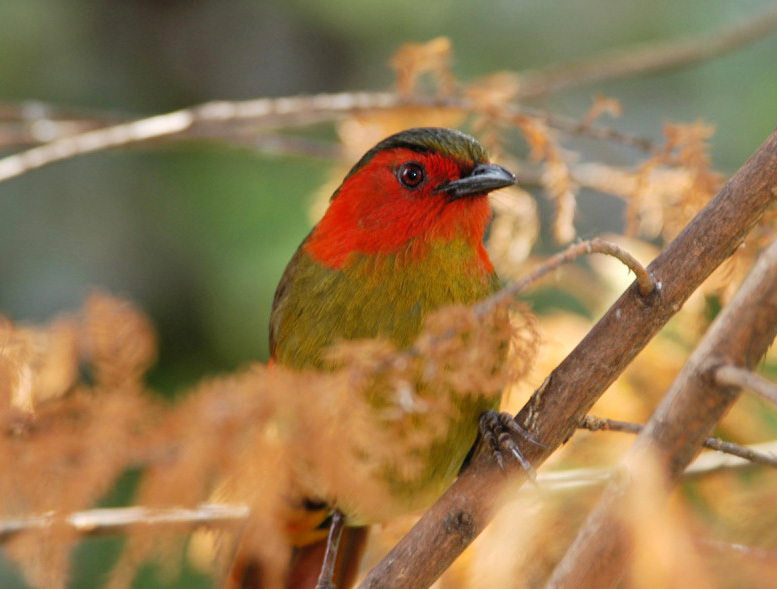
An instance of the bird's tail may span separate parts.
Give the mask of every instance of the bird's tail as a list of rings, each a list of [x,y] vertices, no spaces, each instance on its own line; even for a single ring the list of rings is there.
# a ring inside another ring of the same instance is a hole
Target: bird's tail
[[[369,527],[346,527],[343,531],[338,552],[334,576],[334,583],[337,589],[350,589],[356,580],[362,554],[366,545]],[[300,547],[294,548],[285,582],[284,589],[314,589],[322,566],[326,545],[325,539]],[[238,554],[223,589],[270,589],[265,583],[261,565],[254,560],[241,558]]]

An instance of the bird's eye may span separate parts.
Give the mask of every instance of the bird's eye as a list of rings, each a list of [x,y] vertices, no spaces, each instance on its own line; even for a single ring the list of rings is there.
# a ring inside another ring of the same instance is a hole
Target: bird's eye
[[[420,185],[424,179],[424,171],[422,165],[415,163],[406,163],[401,166],[398,171],[398,178],[403,185],[409,188],[414,188]]]

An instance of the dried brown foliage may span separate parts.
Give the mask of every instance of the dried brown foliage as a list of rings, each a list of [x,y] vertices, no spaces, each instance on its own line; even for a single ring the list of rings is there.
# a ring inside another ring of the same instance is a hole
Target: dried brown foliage
[[[0,444],[0,463],[3,473],[0,485],[1,518],[10,518],[54,512],[62,517],[89,506],[112,487],[117,476],[138,459],[137,452],[142,451],[151,403],[144,394],[141,378],[156,350],[155,338],[146,318],[129,304],[102,294],[95,294],[89,299],[80,315],[55,319],[50,325],[41,327],[16,326],[6,323],[5,341],[0,383],[4,383],[0,408],[3,435]],[[16,536],[6,546],[9,555],[22,565],[27,580],[34,586],[62,587],[66,585],[69,549],[76,539],[65,526],[55,525],[47,529]],[[80,362],[88,363],[94,375],[94,384],[88,385],[76,378]]]
[[[398,93],[402,96],[410,96],[415,89],[418,78],[425,74],[430,74],[438,86],[440,93],[444,95],[453,91],[456,83],[450,68],[452,57],[452,46],[450,40],[445,37],[439,37],[425,43],[407,43],[400,47],[390,61],[390,65],[396,74]]]
[[[62,517],[91,506],[129,465],[146,466],[136,500],[148,507],[194,506],[207,500],[249,505],[251,512],[240,546],[264,561],[270,580],[277,579],[288,555],[284,526],[290,507],[305,496],[336,497],[355,484],[369,489],[374,503],[366,509],[381,514],[387,491],[375,471],[391,467],[398,477],[412,478],[419,470],[416,449],[445,434],[444,426],[468,395],[498,395],[507,383],[527,372],[537,344],[532,316],[518,307],[508,322],[504,305],[483,318],[461,306],[432,315],[411,353],[399,354],[388,342],[344,342],[332,351],[332,360],[341,367],[333,373],[294,373],[279,367],[253,366],[240,373],[209,381],[187,394],[181,403],[169,406],[156,401],[140,382],[156,353],[154,335],[147,318],[125,301],[99,294],[90,297],[77,317],[56,320],[44,327],[19,327],[6,324],[12,355],[5,354],[1,381],[10,384],[3,400],[4,434],[0,448],[4,473],[0,492],[3,519],[54,512]],[[66,586],[69,549],[77,538],[67,525],[54,525],[47,530],[19,533],[5,546],[33,586]],[[136,566],[151,557],[169,565],[180,561],[181,536],[174,531],[160,534],[141,523],[127,530],[130,540],[112,579],[111,587],[128,586]],[[56,398],[32,396],[34,403],[17,406],[17,389],[37,380],[37,369],[47,375],[51,365],[59,366],[59,389],[68,388]],[[51,345],[42,356],[17,353],[28,334],[59,333],[65,320],[71,329],[73,347]],[[225,565],[233,554],[233,533],[215,535],[216,558]],[[90,386],[75,378],[79,362],[87,363],[95,382]],[[510,344],[509,362],[503,362],[504,350]],[[384,401],[375,406],[376,390]],[[406,416],[416,416],[411,429]],[[19,372],[33,375],[19,380]]]
[[[81,311],[35,327],[0,321],[0,520],[54,512],[60,524],[13,535],[4,547],[34,587],[66,587],[70,548],[78,539],[65,521],[68,514],[92,506],[130,465],[145,468],[136,503],[153,507],[194,506],[206,500],[250,506],[245,527],[196,534],[189,552],[217,572],[229,563],[237,543],[264,563],[269,583],[277,583],[289,553],[283,526],[294,500],[303,496],[336,497],[357,485],[374,501],[366,511],[380,513],[387,493],[374,474],[390,465],[400,479],[418,474],[417,449],[442,436],[448,419],[469,395],[504,395],[503,408],[515,412],[591,326],[591,319],[561,307],[534,318],[523,307],[514,307],[508,324],[503,306],[484,318],[461,306],[435,313],[410,351],[398,351],[384,341],[342,342],[330,354],[338,369],[330,373],[298,373],[257,365],[202,383],[173,405],[160,402],[144,385],[144,375],[157,356],[152,323],[127,301],[95,293]],[[598,95],[588,113],[571,124],[520,108],[521,76],[503,71],[466,84],[456,80],[451,72],[452,48],[447,38],[403,46],[391,61],[403,103],[380,109],[353,108],[335,127],[349,162],[386,136],[403,128],[424,125],[469,126],[501,163],[527,172],[517,187],[493,195],[495,215],[487,246],[503,277],[524,275],[541,229],[532,186],[539,185],[556,211],[550,233],[559,244],[574,239],[580,187],[621,198],[625,204],[624,236],[613,238],[647,264],[659,251],[650,241],[668,241],[713,196],[724,178],[712,168],[708,146],[714,128],[701,122],[665,125],[664,142],[626,168],[586,159],[566,146],[568,138],[583,135],[602,140],[646,145],[594,126],[602,115],[620,116],[622,108],[616,100]],[[676,586],[735,587],[744,577],[752,588],[777,571],[774,560],[712,548],[701,538],[712,537],[777,551],[773,472],[758,472],[756,485],[729,471],[689,481],[667,510],[659,502],[660,472],[641,472],[646,484],[622,517],[636,551],[627,586]],[[474,586],[534,587],[545,580],[596,497],[590,490],[551,495],[524,489],[510,497],[496,522],[464,554],[442,580],[446,588]],[[638,422],[646,420],[693,348],[708,321],[708,299],[733,292],[760,249],[775,236],[777,213],[772,212],[757,226],[742,249],[685,306],[670,326],[646,348],[594,409],[595,414]],[[620,263],[596,257],[587,265],[565,269],[551,287],[595,317],[632,281]],[[176,529],[162,533],[140,522],[126,531],[130,540],[111,582],[113,587],[128,586],[138,564],[152,557],[174,568],[184,544]],[[574,436],[549,462],[549,468],[613,464],[631,442],[626,435],[584,432]],[[726,437],[744,443],[773,439],[777,433],[773,409],[747,395],[719,425]],[[412,522],[412,516],[388,522],[372,537],[365,568],[384,552]],[[335,165],[330,180],[317,194],[310,216],[317,218],[348,167]],[[419,101],[419,79],[427,75],[437,102]],[[528,147],[528,162],[510,150],[516,136]],[[764,363],[772,369],[777,359],[773,350]],[[375,402],[374,390],[390,391]]]

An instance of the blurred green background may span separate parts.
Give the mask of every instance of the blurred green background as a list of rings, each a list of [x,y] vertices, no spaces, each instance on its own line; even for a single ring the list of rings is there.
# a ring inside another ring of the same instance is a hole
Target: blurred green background
[[[3,0],[0,4],[0,102],[41,101],[63,106],[138,115],[159,113],[213,99],[236,99],[391,87],[393,75],[385,63],[401,43],[447,35],[454,45],[454,73],[463,81],[499,70],[533,69],[636,43],[709,31],[750,16],[772,3],[765,0],[558,0],[551,2],[519,0],[366,2],[362,0],[134,0]],[[245,149],[192,143],[102,152],[60,163],[0,184],[0,313],[16,321],[37,322],[78,307],[94,286],[128,297],[149,313],[161,334],[161,355],[151,383],[166,394],[178,392],[204,375],[232,369],[267,356],[267,320],[274,288],[287,261],[309,228],[307,210],[311,195],[326,177],[329,162],[265,156]],[[716,125],[714,165],[726,173],[734,171],[764,139],[777,122],[777,38],[771,37],[721,58],[690,69],[590,86],[559,94],[535,104],[560,114],[581,117],[598,91],[621,100],[625,114],[611,126],[660,140],[662,122],[704,119]],[[78,552],[73,587],[92,587],[108,571],[116,552],[117,540],[87,541]],[[622,163],[618,147],[598,146],[590,157]],[[1,587],[22,586],[17,574],[3,564]],[[125,501],[132,486],[131,476],[105,504]],[[209,586],[205,579],[187,575],[179,587]],[[589,232],[611,226],[612,220],[587,219]],[[135,586],[156,586],[151,574],[142,574]]]

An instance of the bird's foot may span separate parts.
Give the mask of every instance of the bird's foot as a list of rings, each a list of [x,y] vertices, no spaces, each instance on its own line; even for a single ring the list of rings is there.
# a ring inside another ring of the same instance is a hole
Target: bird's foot
[[[479,429],[484,447],[490,449],[493,457],[501,469],[505,471],[505,456],[509,455],[518,462],[532,482],[536,482],[536,473],[530,462],[524,457],[513,438],[514,434],[519,436],[531,443],[544,448],[544,444],[534,439],[529,432],[522,427],[510,414],[491,410],[482,414],[479,423]]]

